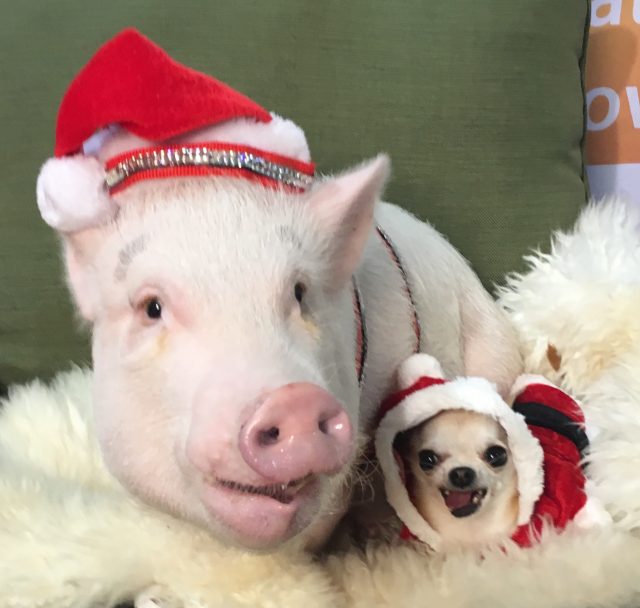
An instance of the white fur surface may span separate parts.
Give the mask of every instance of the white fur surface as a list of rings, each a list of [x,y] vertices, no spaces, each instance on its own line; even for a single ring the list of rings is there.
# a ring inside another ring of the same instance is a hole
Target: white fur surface
[[[147,596],[163,598],[162,606],[207,607],[298,605],[303,602],[312,607],[336,606],[328,575],[301,556],[294,561],[285,558],[253,555],[221,545],[203,531],[143,505],[123,490],[105,470],[91,427],[90,375],[77,370],[60,376],[51,389],[37,383],[15,390],[0,414],[0,545],[3,554],[0,570],[0,607],[5,608],[69,608],[112,605],[150,590]]]
[[[603,370],[612,368],[616,363],[637,352],[640,333],[640,317],[637,313],[640,300],[640,206],[617,198],[589,204],[571,231],[556,233],[553,237],[550,253],[535,252],[526,258],[530,270],[522,274],[514,274],[500,291],[500,303],[510,315],[520,334],[526,368],[534,373],[540,373],[572,390],[580,389],[596,380]],[[546,356],[549,344],[554,346],[562,358],[561,370],[554,370]]]
[[[514,608],[623,608],[640,601],[640,579],[636,573],[640,555],[640,539],[622,530],[572,530],[560,537],[549,535],[538,548],[484,554],[483,559],[470,555],[429,556],[415,544],[373,547],[363,554],[353,550],[344,555],[331,557],[324,566],[300,555],[258,556],[222,546],[200,530],[142,504],[123,491],[104,469],[91,428],[90,374],[76,371],[59,376],[51,389],[37,383],[14,390],[0,415],[0,545],[4,554],[0,571],[0,606],[10,608],[109,608],[127,598],[136,598],[139,608],[230,608],[245,606],[289,608],[361,608],[427,605],[431,608]]]
[[[584,411],[591,443],[589,460],[590,492],[594,499],[605,505],[619,526],[633,531],[640,527],[640,206],[617,198],[589,204],[571,231],[554,235],[550,254],[537,253],[529,257],[529,270],[521,275],[513,275],[501,293],[501,303],[519,330],[527,371],[546,375],[578,398]],[[546,356],[548,345],[553,345],[561,358],[558,370],[552,367]]]
[[[411,546],[382,547],[368,552],[364,557],[355,553],[329,560],[329,569],[347,596],[347,605],[353,608],[395,608],[399,607],[458,608],[628,608],[640,602],[640,583],[637,564],[640,557],[640,540],[627,533],[596,530],[574,532],[559,536],[550,536],[540,545],[532,549],[515,549],[504,553],[497,551],[477,556],[465,554],[429,557],[419,553]]]

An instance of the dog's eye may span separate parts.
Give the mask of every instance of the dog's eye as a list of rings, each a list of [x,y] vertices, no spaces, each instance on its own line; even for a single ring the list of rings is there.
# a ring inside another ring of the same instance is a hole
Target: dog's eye
[[[485,452],[484,457],[487,463],[491,466],[496,468],[503,466],[507,463],[507,453],[506,449],[501,446],[495,445],[489,447]]]
[[[437,454],[432,450],[421,450],[418,455],[419,457],[419,462],[421,469],[427,471],[433,469],[439,462],[439,458]]]

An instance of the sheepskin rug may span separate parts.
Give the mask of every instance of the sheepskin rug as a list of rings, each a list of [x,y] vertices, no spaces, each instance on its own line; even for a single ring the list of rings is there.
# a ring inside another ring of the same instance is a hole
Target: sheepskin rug
[[[125,492],[104,468],[92,429],[90,373],[79,369],[59,376],[49,387],[38,382],[12,390],[0,413],[0,608],[108,608],[132,599],[141,608],[321,607],[356,608],[387,607],[472,608],[480,607],[619,608],[640,605],[640,451],[640,209],[615,200],[587,207],[571,233],[555,235],[550,255],[533,254],[527,272],[510,278],[500,300],[520,331],[529,371],[545,373],[581,398],[593,436],[589,468],[595,493],[614,516],[614,526],[588,530],[571,528],[561,535],[548,532],[536,548],[434,557],[415,545],[400,542],[372,545],[364,551],[353,549],[321,560],[299,555],[258,556],[222,546],[201,530],[147,507]]]
[[[539,253],[528,258],[530,272],[511,276],[500,294],[501,304],[510,315],[519,332],[527,369],[546,375],[581,401],[592,437],[588,469],[594,495],[605,504],[619,527],[633,532],[640,528],[640,205],[615,199],[592,204],[585,209],[571,232],[554,236],[550,254]]]

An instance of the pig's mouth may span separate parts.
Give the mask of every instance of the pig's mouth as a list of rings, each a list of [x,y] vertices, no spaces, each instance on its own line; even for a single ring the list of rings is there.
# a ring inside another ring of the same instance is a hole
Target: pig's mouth
[[[297,496],[302,489],[311,481],[312,475],[308,475],[304,477],[284,483],[257,486],[224,479],[216,478],[215,481],[218,485],[229,490],[242,494],[257,496],[264,496],[286,505],[291,503]]]
[[[239,481],[215,475],[204,477],[202,498],[205,506],[213,518],[226,529],[230,539],[246,548],[264,550],[276,547],[299,533],[313,522],[320,509],[320,497],[323,491],[324,482],[317,474],[310,474],[303,477],[277,483],[255,483],[255,479]]]

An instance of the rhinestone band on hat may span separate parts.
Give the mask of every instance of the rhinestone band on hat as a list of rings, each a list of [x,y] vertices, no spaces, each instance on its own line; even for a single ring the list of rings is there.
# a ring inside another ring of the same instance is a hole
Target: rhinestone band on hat
[[[246,171],[253,175],[280,183],[286,186],[304,191],[312,185],[314,174],[314,165],[253,149],[244,148],[216,147],[209,145],[194,145],[190,146],[152,148],[134,151],[120,156],[106,164],[105,188],[111,192],[124,186],[127,180],[145,171],[151,171],[160,176],[164,170],[175,170],[192,168],[233,169]]]

